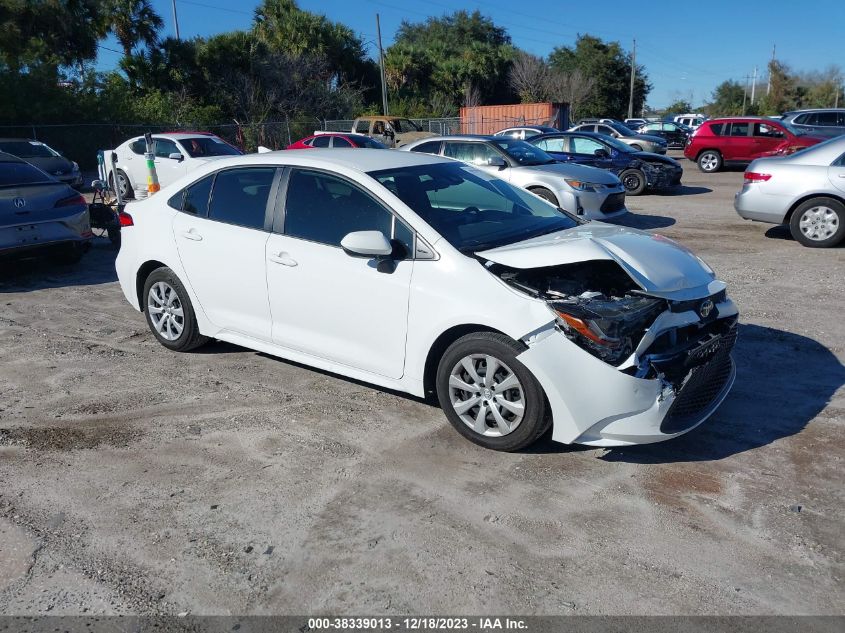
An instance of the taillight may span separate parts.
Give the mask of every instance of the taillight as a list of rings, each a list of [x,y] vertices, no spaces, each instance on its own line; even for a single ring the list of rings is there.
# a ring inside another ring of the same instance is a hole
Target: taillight
[[[764,182],[770,180],[771,174],[762,173],[754,172],[745,172],[744,177],[744,182],[747,184],[757,182]]]
[[[72,196],[59,200],[55,203],[54,208],[64,207],[69,206],[80,206],[78,205],[86,206],[87,202],[81,194],[77,194]]]
[[[134,226],[134,221],[131,215],[122,210],[118,212],[118,217],[121,228],[122,227]]]

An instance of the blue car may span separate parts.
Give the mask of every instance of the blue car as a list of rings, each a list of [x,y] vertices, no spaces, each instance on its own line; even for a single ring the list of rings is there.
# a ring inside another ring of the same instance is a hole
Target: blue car
[[[656,190],[667,188],[680,184],[683,170],[679,162],[667,156],[637,150],[611,137],[597,133],[585,132],[561,132],[536,136],[526,141],[543,150],[559,161],[586,165],[600,168],[610,171],[618,176],[625,187],[627,195],[639,195],[647,189]]]

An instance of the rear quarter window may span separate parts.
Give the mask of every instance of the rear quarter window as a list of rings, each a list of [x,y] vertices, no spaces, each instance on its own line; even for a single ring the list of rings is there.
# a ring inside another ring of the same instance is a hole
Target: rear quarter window
[[[725,125],[724,123],[712,123],[704,128],[709,131],[709,133],[715,136],[721,136],[723,133]]]

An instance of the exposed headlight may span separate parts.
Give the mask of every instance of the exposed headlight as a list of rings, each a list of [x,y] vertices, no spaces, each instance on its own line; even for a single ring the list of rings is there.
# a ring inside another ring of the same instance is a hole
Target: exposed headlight
[[[551,302],[549,305],[555,314],[558,326],[568,338],[593,355],[610,364],[617,365],[629,357],[641,339],[645,331],[653,322],[657,315],[665,309],[665,300],[650,297],[629,295],[621,298],[609,298],[597,293],[587,293],[573,300]]]
[[[595,192],[599,188],[604,186],[598,183],[594,183],[572,179],[565,179],[566,183],[573,188],[579,191],[590,192]]]

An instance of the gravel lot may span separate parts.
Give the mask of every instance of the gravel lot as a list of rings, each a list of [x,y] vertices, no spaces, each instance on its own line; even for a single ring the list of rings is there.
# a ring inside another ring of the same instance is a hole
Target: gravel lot
[[[101,614],[304,614],[830,614],[843,613],[845,470],[845,249],[815,250],[801,247],[780,228],[740,221],[731,205],[742,171],[705,175],[685,161],[685,185],[672,194],[631,198],[628,224],[660,232],[693,248],[725,279],[741,311],[737,385],[710,422],[677,441],[622,450],[587,449],[542,442],[527,453],[499,454],[476,447],[454,433],[437,407],[220,342],[190,355],[172,354],[155,342],[141,317],[123,299],[114,277],[113,253],[102,240],[80,265],[64,270],[37,261],[0,265],[0,614]]]

